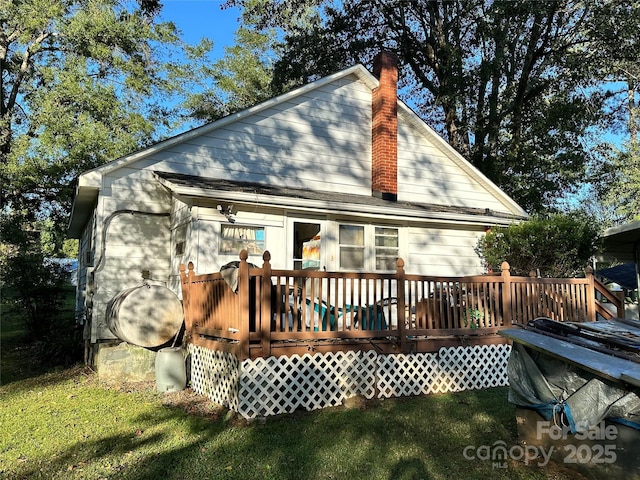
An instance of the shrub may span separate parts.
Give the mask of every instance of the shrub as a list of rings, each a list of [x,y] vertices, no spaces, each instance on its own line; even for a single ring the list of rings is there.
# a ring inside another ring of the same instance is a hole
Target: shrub
[[[26,333],[37,340],[51,333],[54,319],[61,311],[65,296],[65,287],[68,283],[68,276],[66,271],[58,264],[47,262],[38,255],[22,255],[11,258],[6,267],[5,280],[10,292],[12,300],[18,305],[25,324]]]
[[[49,365],[58,364],[68,364],[82,358],[82,344],[75,316],[74,288],[70,283],[68,272],[62,264],[46,258],[62,253],[59,249],[51,237],[51,226],[33,219],[29,211],[9,212],[0,212],[0,288],[2,288],[3,304],[10,307],[16,317],[23,325],[22,329],[26,335],[26,341],[36,348],[39,357]]]
[[[480,238],[476,246],[476,251],[482,259],[487,270],[499,271],[503,261],[508,261],[512,274],[525,276],[534,271],[545,277],[553,277],[557,278],[581,276],[593,255],[597,252],[599,244],[599,224],[587,215],[579,213],[555,214],[545,218],[537,217],[525,222],[505,227],[495,227]]]

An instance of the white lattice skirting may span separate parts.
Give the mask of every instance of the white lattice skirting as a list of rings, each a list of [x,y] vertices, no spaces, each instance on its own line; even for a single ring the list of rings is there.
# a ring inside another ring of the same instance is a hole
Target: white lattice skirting
[[[351,351],[273,357],[239,361],[234,355],[191,345],[189,349],[191,361],[191,385],[193,389],[249,419],[255,417],[289,413],[301,408],[311,410],[342,404],[346,398],[358,395],[368,398],[386,398],[433,393],[443,393],[508,385],[506,367],[510,351],[509,344],[491,345],[442,348],[436,353],[402,354],[378,354],[374,351]]]

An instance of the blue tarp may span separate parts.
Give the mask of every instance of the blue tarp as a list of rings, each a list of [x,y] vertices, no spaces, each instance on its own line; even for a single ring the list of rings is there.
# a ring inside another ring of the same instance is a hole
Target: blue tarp
[[[603,277],[612,282],[616,283],[622,287],[629,290],[634,290],[638,288],[635,264],[631,263],[627,263],[614,267],[597,270],[596,274]]]

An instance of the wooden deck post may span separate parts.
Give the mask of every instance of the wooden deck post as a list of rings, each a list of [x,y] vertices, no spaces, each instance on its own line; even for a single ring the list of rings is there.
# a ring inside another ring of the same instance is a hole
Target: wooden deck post
[[[595,292],[595,282],[594,278],[593,269],[590,265],[585,270],[585,277],[587,281],[587,290],[586,294],[587,302],[587,320],[591,322],[596,321],[597,316],[596,315]]]
[[[626,318],[625,307],[625,298],[624,291],[619,291],[614,293],[619,302],[616,306],[617,317],[620,318]]]
[[[191,306],[191,285],[194,275],[195,275],[193,262],[188,262],[188,275],[186,272],[187,269],[184,264],[179,264],[182,295],[184,319],[185,323],[185,334],[187,342],[191,340],[193,336],[193,314]]]
[[[265,358],[271,356],[271,331],[272,303],[273,300],[272,295],[271,268],[270,262],[271,256],[270,251],[265,251],[263,255],[263,262],[261,303],[260,330],[262,350],[262,357]]]
[[[408,347],[409,345],[407,341],[406,331],[405,292],[405,281],[404,260],[398,257],[397,262],[396,282],[397,280],[397,318],[400,341],[400,345],[402,353],[408,353]]]
[[[239,360],[243,360],[249,358],[249,309],[250,301],[249,297],[250,293],[249,284],[249,267],[247,262],[248,256],[247,250],[243,249],[240,253],[240,262],[238,272],[238,303],[239,301],[238,316],[236,322],[239,332],[239,341],[240,345],[239,352]]]
[[[510,265],[505,260],[501,265],[502,289],[502,300],[503,322],[503,326],[507,328],[511,327],[513,319],[512,303]]]

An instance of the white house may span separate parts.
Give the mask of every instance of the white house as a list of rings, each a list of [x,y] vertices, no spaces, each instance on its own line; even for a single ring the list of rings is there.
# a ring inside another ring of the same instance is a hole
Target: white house
[[[106,306],[119,292],[141,284],[143,277],[179,293],[179,264],[192,261],[198,273],[215,272],[230,261],[237,260],[241,247],[250,251],[249,261],[260,265],[263,250],[271,251],[273,269],[317,268],[332,271],[394,271],[396,257],[404,258],[407,273],[454,276],[482,273],[481,261],[474,250],[478,237],[493,225],[504,225],[526,218],[525,211],[446,143],[405,104],[397,99],[397,68],[394,56],[384,53],[377,57],[372,75],[363,65],[356,65],[255,106],[118,159],[80,175],[68,230],[69,236],[80,240],[77,306],[87,312],[91,344],[117,339],[105,321]]]

